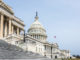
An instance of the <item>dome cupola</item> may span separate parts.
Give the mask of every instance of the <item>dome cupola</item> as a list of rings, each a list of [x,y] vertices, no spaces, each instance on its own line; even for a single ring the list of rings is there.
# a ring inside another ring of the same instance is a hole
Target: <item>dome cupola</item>
[[[39,19],[38,14],[36,11],[35,21],[33,22],[28,30],[28,34],[34,38],[43,42],[45,42],[47,38],[47,36],[46,31],[42,25],[38,20]]]

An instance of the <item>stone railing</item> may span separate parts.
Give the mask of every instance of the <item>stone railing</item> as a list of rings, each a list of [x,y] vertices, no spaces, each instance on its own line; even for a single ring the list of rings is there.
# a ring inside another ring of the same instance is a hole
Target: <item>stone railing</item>
[[[23,36],[21,35],[20,35],[13,34],[9,35],[3,39],[6,41],[7,41],[7,42],[15,45],[16,43],[17,45],[19,41],[23,40]]]

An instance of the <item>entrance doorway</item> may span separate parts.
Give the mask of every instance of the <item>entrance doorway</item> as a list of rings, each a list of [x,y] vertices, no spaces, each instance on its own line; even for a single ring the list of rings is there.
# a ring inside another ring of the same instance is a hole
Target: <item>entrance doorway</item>
[[[55,56],[55,59],[57,59],[57,56]]]

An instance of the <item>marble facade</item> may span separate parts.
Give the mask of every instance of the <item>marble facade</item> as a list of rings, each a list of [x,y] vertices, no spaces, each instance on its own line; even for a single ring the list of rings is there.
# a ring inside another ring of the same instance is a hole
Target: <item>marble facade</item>
[[[0,1],[0,39],[2,39],[8,42],[9,43],[10,43],[22,48],[24,51],[29,51],[40,54],[41,55],[45,56],[51,59],[60,58],[70,58],[70,54],[69,50],[60,50],[58,45],[59,44],[55,43],[52,44],[47,41],[47,36],[46,31],[43,26],[42,26],[38,20],[38,16],[36,12],[35,22],[34,20],[34,22],[28,30],[27,35],[26,33],[25,37],[24,36],[23,34],[22,36],[21,33],[22,31],[23,33],[24,34],[24,26],[25,26],[24,22],[15,16],[13,10],[12,12],[12,8],[7,5],[1,0]],[[24,43],[24,37],[25,38],[25,41]]]

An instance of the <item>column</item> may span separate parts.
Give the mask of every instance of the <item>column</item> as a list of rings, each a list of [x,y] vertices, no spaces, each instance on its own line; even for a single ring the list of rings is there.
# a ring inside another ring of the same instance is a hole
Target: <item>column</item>
[[[5,23],[5,36],[7,36],[7,20]]]
[[[19,27],[17,27],[17,35],[19,35]]]
[[[11,33],[11,20],[9,20],[9,36]]]
[[[1,38],[3,38],[3,33],[4,21],[4,17],[1,13],[1,28],[0,33],[1,31],[0,35],[1,33]]]
[[[14,25],[12,25],[12,34],[14,34]]]

